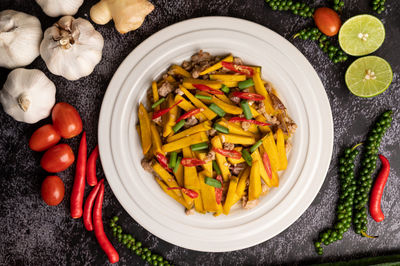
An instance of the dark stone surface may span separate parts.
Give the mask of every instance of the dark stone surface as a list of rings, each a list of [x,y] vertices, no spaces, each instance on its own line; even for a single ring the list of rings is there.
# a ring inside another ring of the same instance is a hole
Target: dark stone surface
[[[89,150],[93,149],[97,140],[97,124],[102,99],[111,78],[121,62],[138,44],[157,31],[176,22],[195,17],[217,15],[238,17],[250,20],[272,29],[291,41],[310,61],[321,78],[329,98],[333,112],[335,136],[333,157],[324,185],[310,207],[294,224],[276,237],[256,246],[239,251],[223,253],[202,253],[184,249],[165,242],[147,232],[126,213],[107,185],[103,211],[105,220],[118,214],[124,227],[146,246],[178,265],[189,265],[222,264],[226,265],[281,264],[303,264],[396,253],[400,252],[400,205],[399,201],[400,187],[399,121],[400,87],[399,77],[400,65],[399,49],[400,35],[400,2],[387,0],[387,10],[379,16],[385,24],[386,36],[384,44],[375,54],[389,60],[394,72],[394,81],[385,93],[377,97],[369,99],[358,98],[349,93],[344,82],[344,73],[353,58],[342,64],[333,65],[314,42],[294,40],[290,37],[304,27],[312,24],[311,19],[304,19],[285,12],[274,12],[261,0],[236,1],[232,0],[195,1],[183,0],[152,0],[156,8],[139,30],[123,35],[118,34],[111,23],[104,26],[94,25],[106,40],[102,60],[90,76],[72,82],[50,73],[40,57],[27,67],[41,69],[57,86],[57,101],[66,101],[76,106],[82,116],[87,133]],[[0,265],[69,265],[73,264],[98,265],[108,264],[107,257],[98,245],[93,233],[85,230],[81,220],[72,220],[69,215],[69,196],[57,207],[46,206],[40,197],[40,185],[46,174],[39,166],[41,154],[29,150],[27,143],[33,131],[50,120],[45,120],[33,125],[18,123],[1,110],[0,115],[0,205]],[[394,123],[383,139],[380,152],[388,156],[392,164],[392,169],[382,202],[383,210],[387,218],[380,225],[369,219],[369,233],[379,235],[378,239],[361,238],[351,230],[344,235],[344,239],[326,248],[323,257],[315,254],[313,243],[320,231],[333,223],[335,207],[338,195],[337,156],[343,148],[363,140],[372,122],[384,109],[394,109]],[[58,19],[46,16],[33,0],[0,0],[0,10],[13,9],[26,12],[39,18],[44,30]],[[372,13],[368,0],[359,1],[347,0],[342,19],[362,13]],[[120,252],[120,265],[144,263],[136,256],[112,240]],[[66,186],[66,195],[70,195],[74,172],[74,166],[59,174]],[[88,18],[89,9],[96,1],[86,0],[76,16]],[[0,69],[0,86],[4,82],[10,70]],[[76,152],[79,138],[66,141]],[[317,6],[327,5],[329,1],[315,1]],[[98,176],[103,179],[104,175],[99,169]]]

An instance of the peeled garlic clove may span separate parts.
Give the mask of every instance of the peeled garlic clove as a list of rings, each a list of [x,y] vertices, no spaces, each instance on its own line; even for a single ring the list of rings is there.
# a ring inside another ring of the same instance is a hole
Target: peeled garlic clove
[[[51,17],[55,17],[67,15],[75,15],[82,4],[84,0],[36,0],[36,1],[40,6],[45,14]]]
[[[12,10],[5,10],[0,12],[0,67],[5,67],[10,69],[28,65],[39,55],[39,48],[42,37],[41,25],[39,21],[36,17],[29,15],[25,13]]]
[[[102,56],[102,51],[104,43],[103,38],[100,33],[96,31],[89,21],[81,18],[75,19],[70,16],[64,16],[56,23],[45,31],[43,40],[40,46],[40,53],[48,68],[53,74],[62,76],[70,80],[76,80],[87,75],[91,74],[94,68],[99,62]]]

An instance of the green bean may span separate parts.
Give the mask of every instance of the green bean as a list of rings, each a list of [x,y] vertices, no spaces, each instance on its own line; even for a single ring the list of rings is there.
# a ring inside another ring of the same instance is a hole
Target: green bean
[[[240,104],[243,110],[244,115],[246,119],[251,119],[253,118],[249,105],[247,101],[244,100],[240,102]]]
[[[195,97],[199,99],[212,100],[212,96],[208,95],[204,95],[196,94]]]
[[[192,151],[196,151],[206,149],[208,148],[208,142],[202,142],[204,143],[200,143],[191,145],[191,149]]]
[[[157,101],[151,106],[153,109],[162,103],[167,99],[164,98],[162,98]]]
[[[173,172],[176,173],[179,167],[180,163],[182,159],[182,157],[180,156],[178,156],[176,163],[173,169]]]
[[[169,160],[169,168],[173,169],[175,167],[177,158],[177,152],[171,152]]]
[[[220,169],[216,161],[214,160],[213,159],[212,164],[213,168],[217,174],[217,175],[221,175],[222,174]]]
[[[212,186],[216,188],[221,188],[222,186],[221,182],[213,178],[207,177],[205,177],[204,180],[205,184]]]
[[[213,126],[214,129],[222,133],[229,134],[229,129],[219,124],[215,123]]]
[[[253,79],[246,79],[248,80],[238,82],[238,87],[241,91],[242,90],[249,87],[254,86],[254,82]]]
[[[228,88],[227,86],[223,84],[221,88],[221,92],[222,91],[227,94],[230,92],[229,86]]]
[[[262,144],[262,140],[260,138],[260,140],[256,142],[252,147],[251,145],[250,152],[251,153],[252,153],[256,150],[257,150],[260,145]]]
[[[181,129],[184,125],[185,124],[185,120],[182,120],[180,121],[173,126],[172,128],[175,133]]]
[[[219,107],[219,106],[214,103],[210,104],[209,108],[214,112],[221,117],[224,117],[226,113],[224,113],[226,112]]]
[[[241,153],[242,153],[242,156],[243,158],[250,167],[252,164],[252,158],[248,150],[247,149],[243,149]]]

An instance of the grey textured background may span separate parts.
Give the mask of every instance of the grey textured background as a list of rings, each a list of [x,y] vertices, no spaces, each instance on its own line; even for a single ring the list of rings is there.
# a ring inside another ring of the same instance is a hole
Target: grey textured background
[[[109,81],[121,62],[138,44],[157,31],[176,22],[195,17],[213,15],[232,16],[250,20],[272,29],[291,41],[311,62],[323,82],[331,104],[334,121],[335,138],[333,157],[324,185],[310,207],[293,225],[274,238],[256,246],[239,251],[224,253],[202,253],[184,249],[165,242],[150,234],[127,215],[107,185],[103,211],[105,220],[119,214],[124,227],[155,252],[162,255],[177,265],[206,265],[303,264],[325,262],[386,254],[400,253],[400,182],[399,178],[400,164],[399,152],[400,114],[398,107],[400,100],[399,80],[400,62],[399,52],[400,32],[400,1],[387,0],[387,10],[379,16],[386,27],[386,38],[384,44],[375,54],[389,60],[394,72],[394,81],[385,93],[372,99],[358,98],[349,93],[344,82],[344,73],[352,58],[345,63],[333,65],[314,42],[294,40],[290,37],[304,27],[312,24],[312,19],[304,19],[285,12],[274,12],[261,0],[236,1],[232,0],[195,1],[185,0],[152,0],[156,8],[139,30],[123,35],[118,34],[111,23],[104,26],[94,25],[106,40],[102,60],[91,75],[73,82],[49,73],[40,57],[26,68],[40,68],[57,86],[57,101],[66,101],[78,108],[88,135],[88,149],[92,150],[97,140],[97,124],[101,103]],[[66,186],[66,199],[57,207],[46,206],[40,198],[40,185],[46,174],[39,166],[41,154],[29,150],[27,143],[33,131],[50,120],[45,120],[33,125],[18,123],[0,109],[0,240],[0,265],[103,265],[108,264],[107,258],[96,242],[94,234],[85,230],[81,220],[72,220],[69,215],[69,198],[74,171],[74,166],[59,174]],[[369,219],[369,233],[379,235],[378,239],[361,238],[351,230],[345,234],[343,240],[325,248],[323,257],[315,254],[313,243],[320,231],[333,223],[335,206],[338,197],[337,158],[343,148],[363,140],[369,127],[380,113],[389,108],[394,109],[394,122],[382,141],[381,150],[391,161],[392,169],[384,194],[382,207],[387,219],[378,224]],[[33,0],[0,0],[0,10],[13,9],[26,12],[39,18],[44,30],[57,20],[46,16]],[[372,13],[368,0],[347,0],[342,19],[362,13]],[[120,265],[143,264],[140,258],[112,240],[120,254]],[[90,7],[97,1],[86,0],[76,16],[87,18]],[[10,70],[0,68],[0,87],[4,82]],[[66,141],[76,152],[78,144],[78,138]],[[330,1],[315,1],[314,7],[329,5]],[[104,177],[103,171],[98,170],[98,177]]]

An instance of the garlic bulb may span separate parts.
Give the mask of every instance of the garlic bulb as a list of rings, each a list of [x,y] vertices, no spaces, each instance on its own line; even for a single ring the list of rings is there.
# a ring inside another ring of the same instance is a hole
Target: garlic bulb
[[[40,53],[48,68],[53,74],[60,75],[70,80],[76,80],[90,74],[101,59],[104,42],[100,33],[96,31],[89,21],[81,18],[75,19],[70,16],[64,16],[56,23],[45,31],[43,39],[40,46]]]
[[[36,0],[36,1],[40,6],[45,14],[51,17],[56,17],[66,15],[75,15],[82,4],[84,0]]]
[[[40,21],[35,17],[22,12],[18,12],[13,10],[5,10],[0,12],[0,67],[13,68],[24,66],[30,64],[39,54],[39,48],[42,37],[42,33]]]
[[[42,71],[35,69],[27,69],[19,68],[10,72],[4,85],[2,90],[0,90],[0,101],[3,107],[4,111],[18,121],[29,123],[34,123],[49,116],[52,108],[55,103],[55,98],[56,88],[53,82],[49,79],[46,76]]]

